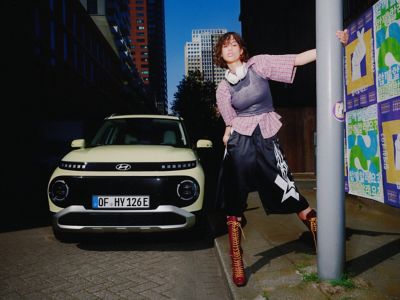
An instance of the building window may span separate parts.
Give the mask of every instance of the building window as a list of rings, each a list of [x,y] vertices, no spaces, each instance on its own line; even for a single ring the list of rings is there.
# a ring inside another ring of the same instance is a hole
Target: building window
[[[66,6],[65,1],[67,0],[63,0],[62,3],[62,16],[63,24],[66,25]]]
[[[137,19],[136,22],[138,24],[143,24],[144,22],[144,20],[142,19]]]
[[[87,10],[88,14],[98,14],[98,9],[97,0],[87,0]]]
[[[37,9],[35,9],[34,16],[34,20],[35,26],[34,24],[35,33],[36,37],[40,37],[41,33],[40,19],[39,14],[39,10]]]
[[[77,32],[77,17],[75,12],[74,11],[72,18],[72,31],[74,36],[76,36]]]
[[[78,49],[77,44],[74,43],[73,48],[73,61],[75,69],[78,69]]]
[[[93,82],[94,82],[94,68],[92,60],[90,63],[90,81]]]
[[[85,54],[83,54],[82,57],[82,74],[84,78],[87,78],[87,58]]]
[[[143,11],[144,9],[145,8],[141,6],[137,6],[136,9],[138,11]]]
[[[145,39],[136,39],[136,40],[138,43],[145,42]]]
[[[64,61],[67,61],[68,55],[68,48],[67,35],[64,31],[64,52],[63,50]]]
[[[146,28],[143,26],[137,26],[137,29],[139,30],[143,30]]]
[[[55,51],[55,24],[53,20],[51,20],[50,23],[50,46],[51,50]]]

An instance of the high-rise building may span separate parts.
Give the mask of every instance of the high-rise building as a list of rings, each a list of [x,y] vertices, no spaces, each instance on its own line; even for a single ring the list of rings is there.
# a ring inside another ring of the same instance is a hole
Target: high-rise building
[[[225,70],[215,65],[213,61],[213,50],[220,36],[228,31],[225,29],[196,29],[192,31],[192,41],[185,44],[185,75],[187,76],[189,72],[198,70],[202,73],[205,80],[213,81],[214,83],[218,84],[224,77]]]
[[[129,37],[130,31],[129,8],[129,0],[80,0],[80,1],[114,51],[121,61],[121,69],[124,75],[124,84],[133,84],[137,90],[141,92],[141,94],[145,95],[145,87],[141,78],[138,73],[132,58],[130,50],[131,46]]]
[[[166,113],[168,109],[167,96],[166,56],[165,33],[164,0],[129,0],[130,14],[130,22],[131,26],[130,30],[131,50],[134,62],[138,71],[146,86],[150,98],[154,100],[157,110],[161,113]]]
[[[84,137],[88,142],[93,136],[95,129],[103,119],[113,113],[152,113],[155,109],[142,94],[142,90],[129,73],[133,64],[126,65],[129,61],[126,54],[120,51],[124,48],[123,43],[112,45],[116,40],[109,22],[105,3],[112,9],[114,3],[119,0],[86,1],[72,0],[39,1],[2,1],[2,11],[6,12],[4,18],[13,22],[12,26],[0,26],[3,41],[2,82],[3,102],[7,107],[2,116],[2,128],[7,128],[1,136],[13,147],[3,147],[7,158],[3,164],[8,171],[9,178],[19,178],[20,171],[12,164],[24,158],[24,175],[30,179],[23,182],[23,192],[19,193],[14,192],[21,190],[21,180],[10,180],[2,189],[2,195],[13,200],[3,205],[0,220],[0,227],[7,226],[17,227],[40,223],[48,218],[43,205],[29,199],[43,199],[44,193],[51,171],[70,148],[71,140]],[[123,22],[125,13],[120,4],[121,10],[109,12],[118,23],[121,19],[121,38],[125,37]],[[22,120],[22,129],[11,125]],[[99,22],[103,24],[100,29]]]

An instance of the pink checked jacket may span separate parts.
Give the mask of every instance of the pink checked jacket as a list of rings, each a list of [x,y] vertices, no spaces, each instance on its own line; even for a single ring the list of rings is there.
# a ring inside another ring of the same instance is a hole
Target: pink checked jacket
[[[264,138],[268,138],[274,136],[279,130],[282,125],[280,121],[281,116],[274,111],[250,116],[237,116],[236,112],[231,103],[231,96],[229,88],[229,84],[226,80],[222,80],[219,84],[216,92],[217,104],[220,113],[224,120],[226,125],[232,126],[232,129],[243,135],[251,136],[258,124]],[[296,68],[294,65],[296,55],[289,54],[287,55],[258,55],[251,58],[246,64],[247,68],[252,68],[256,73],[265,79],[287,83],[292,83],[294,79]]]

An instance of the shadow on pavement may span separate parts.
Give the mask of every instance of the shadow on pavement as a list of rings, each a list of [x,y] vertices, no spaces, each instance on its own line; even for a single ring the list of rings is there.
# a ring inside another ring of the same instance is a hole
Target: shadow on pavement
[[[346,227],[346,239],[349,239],[352,235],[356,234],[357,235],[374,236],[389,235],[400,236],[400,233],[386,232],[374,231],[362,230],[358,229],[354,229]],[[400,247],[399,250],[400,252]]]
[[[384,261],[389,259],[394,256],[400,253],[400,238],[399,238],[371,251],[368,252],[356,258],[350,260],[346,262],[346,269],[352,276],[356,276],[378,265]],[[400,236],[400,234],[396,233],[388,232],[378,232],[346,228],[346,238],[350,239],[351,235],[356,234],[361,235],[372,236],[389,235]]]
[[[312,247],[312,238],[309,232],[305,232],[297,239],[278,246],[263,252],[257,253],[256,256],[261,256],[261,258],[250,266],[246,267],[246,274],[250,277],[253,272],[254,274],[274,259],[292,252],[297,253],[302,253],[311,255],[315,254],[314,250]],[[384,261],[400,253],[400,239],[395,240],[356,258],[350,260],[346,262],[346,269],[352,276],[356,276],[374,267]],[[386,232],[379,232],[346,228],[346,238],[350,239],[353,234],[372,236],[389,235],[400,236],[398,233]]]
[[[200,231],[189,230],[189,231],[174,232],[146,233],[133,233],[105,234],[101,233],[87,234],[82,235],[76,238],[74,242],[77,242],[77,247],[83,250],[92,251],[186,251],[213,248],[213,240],[208,230],[200,232]]]
[[[301,253],[309,255],[316,255],[312,245],[312,238],[309,232],[304,232],[297,240],[293,240],[262,252],[255,254],[255,256],[261,256],[261,258],[246,268],[246,273],[250,275],[251,273],[255,273],[257,272],[266,265],[270,263],[272,260],[285,255],[289,253]]]

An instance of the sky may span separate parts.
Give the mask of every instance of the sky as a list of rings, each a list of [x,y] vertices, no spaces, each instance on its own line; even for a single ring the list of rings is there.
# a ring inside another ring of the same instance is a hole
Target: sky
[[[240,0],[165,0],[165,19],[166,41],[167,77],[168,100],[170,105],[173,100],[179,83],[184,77],[184,49],[185,43],[191,41],[191,34],[193,29],[213,29],[220,28],[241,33],[241,25],[239,21],[240,5]]]

